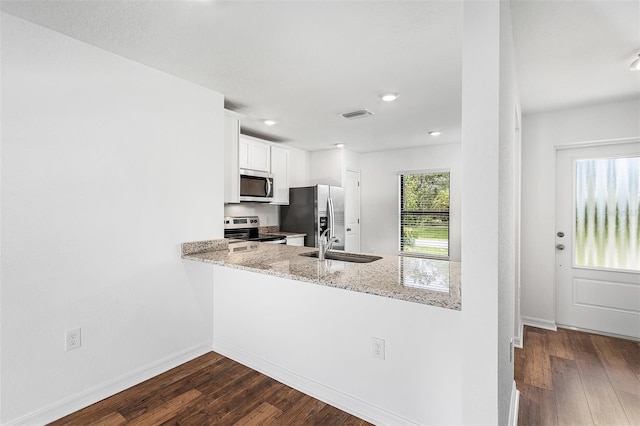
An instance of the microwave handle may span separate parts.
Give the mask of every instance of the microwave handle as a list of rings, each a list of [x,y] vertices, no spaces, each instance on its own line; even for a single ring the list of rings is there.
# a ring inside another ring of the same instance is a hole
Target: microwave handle
[[[271,194],[272,186],[271,180],[272,179],[268,178],[266,180],[265,186],[266,184],[266,194],[265,194],[268,198]]]

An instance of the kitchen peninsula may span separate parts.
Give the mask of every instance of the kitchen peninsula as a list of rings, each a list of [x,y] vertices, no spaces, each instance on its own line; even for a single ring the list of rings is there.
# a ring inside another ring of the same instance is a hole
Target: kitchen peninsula
[[[301,255],[318,249],[229,239],[221,239],[182,244],[182,253],[185,269],[191,274],[207,274],[212,283],[213,313],[212,350],[316,398],[375,424],[461,424],[461,380],[460,369],[463,355],[460,336],[462,319],[460,279],[460,263],[403,256],[384,256],[370,263],[356,263],[331,260],[322,261]]]
[[[460,263],[404,256],[384,256],[379,260],[369,263],[355,263],[332,260],[323,261],[299,255],[314,250],[307,247],[296,247],[250,242],[236,242],[225,239],[188,243],[182,244],[182,257],[186,259],[230,267],[270,275],[402,300],[457,310],[461,310],[460,285]]]

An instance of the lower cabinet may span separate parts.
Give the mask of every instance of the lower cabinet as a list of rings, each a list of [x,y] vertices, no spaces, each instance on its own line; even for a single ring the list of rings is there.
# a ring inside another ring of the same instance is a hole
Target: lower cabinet
[[[286,239],[286,243],[287,245],[296,246],[304,246],[304,236],[299,236],[295,237],[287,237]]]

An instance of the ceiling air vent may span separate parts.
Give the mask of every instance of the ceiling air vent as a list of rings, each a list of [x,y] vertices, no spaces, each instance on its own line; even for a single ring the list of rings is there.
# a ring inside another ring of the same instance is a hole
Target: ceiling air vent
[[[343,117],[351,120],[370,116],[374,114],[372,111],[365,109],[361,109],[363,110],[360,110],[339,114]]]

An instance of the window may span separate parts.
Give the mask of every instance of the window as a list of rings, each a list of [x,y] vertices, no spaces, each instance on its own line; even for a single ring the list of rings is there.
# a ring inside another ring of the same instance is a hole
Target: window
[[[640,157],[623,158],[589,159],[576,160],[575,167],[576,178],[575,189],[576,193],[575,198],[575,266],[589,267],[640,270],[640,240],[638,240],[640,195]]]
[[[436,173],[421,173],[403,174],[399,175],[400,197],[400,254],[417,256],[444,258],[449,258],[449,198],[450,172],[438,172]]]

